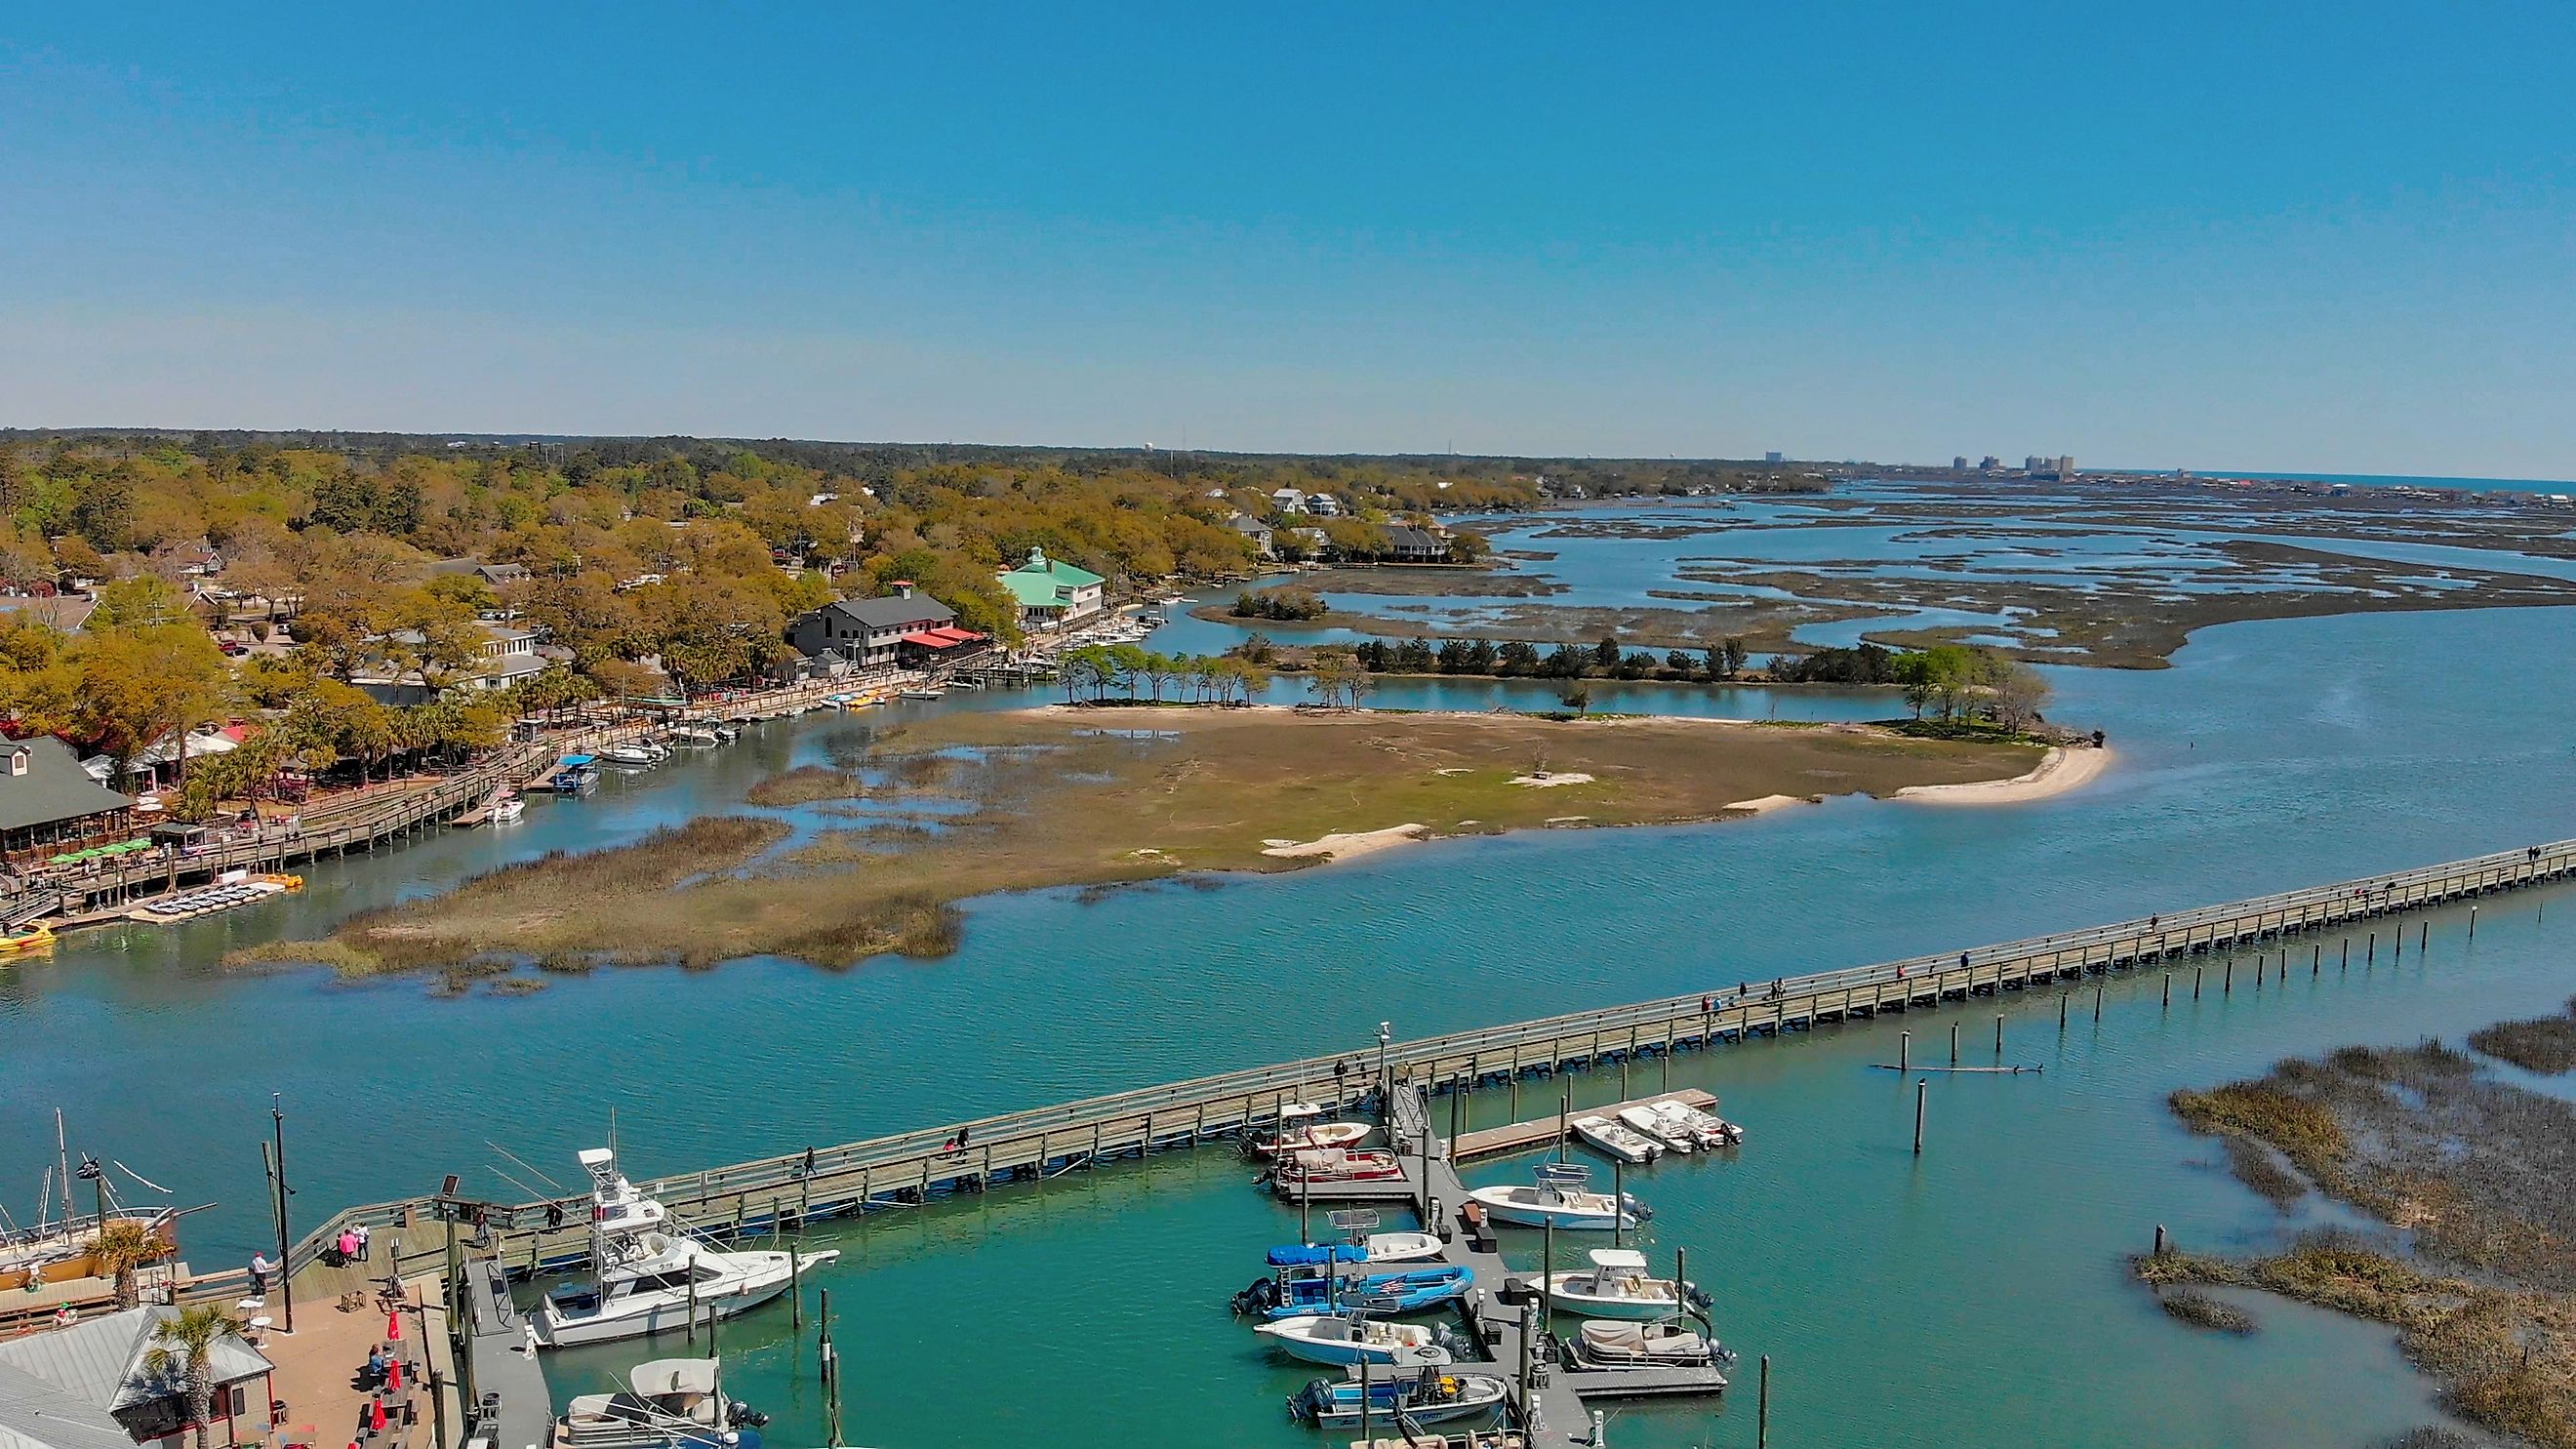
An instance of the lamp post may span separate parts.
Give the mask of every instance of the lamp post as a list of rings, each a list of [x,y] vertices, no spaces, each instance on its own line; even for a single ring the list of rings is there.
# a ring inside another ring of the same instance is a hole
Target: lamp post
[[[294,1334],[294,1301],[292,1284],[291,1235],[289,1220],[289,1200],[294,1191],[289,1184],[283,1141],[282,1095],[272,1093],[272,1108],[276,1206],[275,1218],[280,1252],[278,1270],[284,1310],[284,1333]]]
[[[1387,1129],[1393,1130],[1392,1086],[1388,1064],[1388,1051],[1392,1037],[1390,1021],[1380,1021],[1377,1031],[1378,1057],[1378,1078],[1382,1111]]]

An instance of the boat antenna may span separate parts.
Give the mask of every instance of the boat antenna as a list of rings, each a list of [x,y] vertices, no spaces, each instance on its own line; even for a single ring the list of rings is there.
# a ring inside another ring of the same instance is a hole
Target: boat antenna
[[[510,1151],[487,1139],[487,1146],[516,1165],[529,1172],[538,1180],[553,1188],[558,1196],[564,1195],[566,1191],[562,1186],[542,1171]]]
[[[78,1214],[73,1195],[71,1170],[68,1159],[63,1112],[58,1106],[55,1110],[57,1133],[58,1160],[61,1170],[60,1184],[65,1211],[65,1220],[67,1224]]]
[[[608,1128],[609,1150],[613,1158],[617,1152],[616,1110],[613,1104],[608,1109]]]

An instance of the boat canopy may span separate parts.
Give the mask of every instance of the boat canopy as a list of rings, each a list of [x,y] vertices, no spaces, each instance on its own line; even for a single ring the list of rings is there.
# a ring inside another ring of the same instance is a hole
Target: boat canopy
[[[1644,1271],[1648,1266],[1648,1261],[1641,1252],[1627,1249],[1594,1249],[1589,1252],[1590,1261],[1599,1269],[1613,1270]]]
[[[1328,1245],[1285,1245],[1270,1249],[1267,1256],[1268,1265],[1275,1267],[1311,1266],[1340,1262],[1354,1263],[1367,1261],[1369,1255],[1365,1245],[1351,1244]]]
[[[644,1362],[633,1370],[633,1387],[637,1393],[650,1397],[660,1397],[679,1394],[709,1394],[716,1391],[718,1360],[704,1358],[673,1358]]]

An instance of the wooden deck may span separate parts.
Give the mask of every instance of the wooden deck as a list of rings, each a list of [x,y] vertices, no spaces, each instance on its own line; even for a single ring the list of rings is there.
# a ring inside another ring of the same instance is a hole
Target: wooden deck
[[[2400,917],[2410,937],[2427,928],[2413,913],[2499,891],[2546,885],[2576,875],[2576,840],[2012,942],[1666,998],[1391,1044],[1385,1054],[1390,1077],[1433,1094],[1506,1089],[1571,1070],[1669,1073],[1671,1057],[1892,1011],[1911,1011],[2010,992],[2053,990],[2120,971],[2257,948],[2307,935],[2330,970],[2345,949],[2323,933],[2344,932],[2352,959],[2363,959],[2370,930],[2393,937]],[[642,1184],[690,1228],[719,1238],[1041,1181],[1068,1171],[1275,1128],[1285,1104],[1308,1101],[1345,1111],[1371,1100],[1376,1053],[1371,1047],[738,1163]],[[483,1236],[515,1274],[578,1265],[586,1255],[585,1199],[556,1199],[567,1225],[548,1229],[545,1202],[493,1206]],[[406,1275],[428,1266],[430,1205],[425,1197],[354,1207],[318,1225],[295,1251],[300,1266],[348,1221],[400,1234]]]

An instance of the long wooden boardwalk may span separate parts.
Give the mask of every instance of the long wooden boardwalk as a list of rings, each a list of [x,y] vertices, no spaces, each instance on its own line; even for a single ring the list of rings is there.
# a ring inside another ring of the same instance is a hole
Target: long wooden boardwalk
[[[1388,1076],[1432,1093],[1648,1060],[1840,1020],[2070,981],[2182,957],[2360,925],[2406,912],[2576,876],[2576,839],[2420,868],[1971,949],[1801,976],[1740,992],[1725,988],[1386,1045]],[[1275,1126],[1284,1104],[1306,1101],[1346,1110],[1371,1098],[1377,1053],[1365,1048],[716,1167],[644,1184],[686,1226],[716,1236],[743,1234],[1044,1179],[1074,1169]],[[477,1240],[519,1272],[577,1265],[586,1254],[585,1199],[493,1206]],[[350,1222],[399,1239],[404,1272],[423,1271],[440,1249],[427,1197],[354,1207],[317,1226],[294,1251],[299,1267]],[[562,1227],[547,1227],[548,1206],[561,1208]]]

